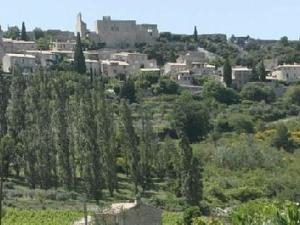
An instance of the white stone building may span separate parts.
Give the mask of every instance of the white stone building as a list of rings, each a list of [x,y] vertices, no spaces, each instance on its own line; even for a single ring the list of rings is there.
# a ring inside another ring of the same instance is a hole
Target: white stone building
[[[3,57],[2,62],[3,71],[7,73],[11,73],[14,68],[17,68],[25,75],[32,73],[36,68],[36,58],[34,55],[22,54],[16,54],[8,53]]]
[[[281,65],[277,67],[276,68],[272,73],[272,78],[276,78],[274,79],[279,80],[290,82],[296,81],[300,80],[300,66],[299,64],[296,64],[292,65]]]

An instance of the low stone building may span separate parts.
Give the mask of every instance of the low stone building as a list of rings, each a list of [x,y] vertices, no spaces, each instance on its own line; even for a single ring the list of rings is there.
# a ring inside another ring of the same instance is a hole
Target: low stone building
[[[2,64],[3,70],[4,72],[9,73],[15,68],[17,68],[21,71],[23,75],[26,75],[31,73],[35,70],[37,65],[36,62],[36,58],[34,55],[22,54],[16,54],[8,53],[10,54],[5,54],[5,55],[2,60]]]
[[[197,64],[198,65],[202,65],[204,68],[204,65],[208,63],[208,57],[207,59],[205,53],[197,51],[190,51],[186,53],[181,55],[177,58],[177,63],[181,63],[186,64],[189,69],[191,69],[193,65]]]
[[[22,53],[28,50],[37,50],[37,46],[35,42],[33,41],[32,41],[14,40],[5,38],[3,38],[3,46],[5,50],[6,53]]]
[[[107,75],[105,76],[111,77],[124,78],[129,76],[130,74],[129,65],[127,62],[112,60],[102,60],[101,63],[101,67],[102,75]]]
[[[292,65],[281,65],[279,66],[273,71],[271,76],[277,80],[285,81],[290,82],[296,81],[300,80],[300,66],[299,64],[296,64]]]
[[[253,76],[252,69],[250,69],[246,67],[233,67],[232,70],[232,76],[233,86],[238,89],[240,89],[253,78]]]
[[[170,63],[166,63],[164,67],[164,75],[175,75],[182,71],[183,71],[187,70],[187,66],[186,63],[172,63],[168,62]]]
[[[136,53],[124,52],[119,52],[121,53],[116,53],[112,54],[111,58],[112,60],[123,61],[129,64],[129,69],[131,74],[135,74],[138,73],[141,68],[157,68],[157,65],[156,60],[149,60],[147,54]]]
[[[110,208],[104,209],[103,211],[96,215],[96,219],[99,224],[114,225],[162,225],[162,210],[142,203],[138,201],[131,203],[120,203],[112,204]]]
[[[75,41],[68,41],[64,42],[56,41],[50,44],[51,49],[55,51],[73,51],[75,49],[76,43]]]

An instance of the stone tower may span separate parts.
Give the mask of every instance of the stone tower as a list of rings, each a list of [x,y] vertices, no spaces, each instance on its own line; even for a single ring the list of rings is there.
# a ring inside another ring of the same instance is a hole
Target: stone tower
[[[87,27],[86,23],[82,21],[82,16],[80,12],[77,16],[76,23],[76,36],[78,32],[79,33],[81,34],[79,35],[83,38],[85,38],[87,33]]]

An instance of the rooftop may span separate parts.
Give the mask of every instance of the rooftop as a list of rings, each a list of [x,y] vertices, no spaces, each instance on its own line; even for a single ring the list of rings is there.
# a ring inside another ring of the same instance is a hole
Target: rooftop
[[[108,208],[103,211],[103,214],[117,214],[135,207],[137,204],[136,200],[135,202],[131,203],[115,203],[110,206],[110,208]]]
[[[129,64],[125,62],[121,61],[111,60],[102,60],[101,63],[104,64],[108,65],[117,64],[123,66],[129,66]]]
[[[232,71],[252,71],[252,69],[245,67],[234,67],[233,66]]]
[[[6,42],[10,43],[8,42],[16,44],[18,43],[21,44],[35,44],[35,42],[34,41],[30,41],[16,40],[5,38],[3,38],[3,42]]]
[[[158,72],[161,70],[158,68],[144,68],[140,69],[142,72]]]
[[[15,54],[9,53],[5,55],[11,57],[26,58],[30,58],[35,59],[36,57],[32,55],[26,54]]]

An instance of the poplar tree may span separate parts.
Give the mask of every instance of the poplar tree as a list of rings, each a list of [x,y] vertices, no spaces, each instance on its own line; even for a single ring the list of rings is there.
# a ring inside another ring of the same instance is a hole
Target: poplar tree
[[[54,84],[54,98],[55,98],[54,102],[53,123],[53,127],[55,131],[55,146],[57,151],[58,157],[58,170],[59,182],[66,188],[70,190],[72,186],[73,180],[73,175],[71,165],[71,155],[69,147],[69,142],[68,127],[69,129],[68,120],[68,113],[69,115],[68,106],[68,96],[69,98],[68,89],[64,77],[60,78],[58,77]]]
[[[199,205],[203,197],[203,192],[202,175],[203,169],[200,163],[197,158],[196,159],[193,155],[192,149],[187,138],[186,137],[182,137],[180,144],[181,152],[181,157],[182,163],[181,161],[182,171],[181,180],[182,188],[182,194],[185,198],[187,203],[190,205]]]
[[[8,104],[7,111],[7,116],[8,132],[11,137],[14,141],[15,147],[12,152],[14,161],[14,167],[18,177],[21,167],[21,160],[23,156],[22,148],[20,145],[22,144],[21,140],[23,132],[25,128],[25,111],[26,107],[24,99],[24,94],[26,87],[26,82],[24,77],[19,70],[15,69],[14,68],[13,73],[12,83],[10,87],[10,95],[11,97]]]
[[[121,120],[120,130],[121,136],[121,144],[122,142],[121,148],[124,150],[128,160],[128,165],[130,170],[130,174],[133,180],[135,187],[135,192],[138,193],[138,187],[141,183],[140,178],[140,172],[139,167],[140,155],[138,149],[138,142],[137,137],[133,123],[132,113],[127,101],[123,100],[121,106],[120,114]]]
[[[102,182],[103,178],[102,176],[102,172],[103,167],[101,161],[102,161],[101,150],[98,144],[97,139],[97,125],[95,117],[96,116],[96,112],[95,108],[97,103],[93,101],[91,90],[87,90],[81,100],[79,109],[80,111],[80,140],[82,148],[84,160],[83,163],[83,176],[85,184],[86,191],[89,197],[91,197],[97,201],[101,200],[102,194],[102,190],[103,186]]]
[[[261,61],[258,66],[257,70],[259,79],[260,81],[265,82],[266,80],[266,72],[265,67],[263,61]]]
[[[77,37],[76,42],[74,54],[74,68],[77,73],[82,74],[86,73],[86,69],[85,58],[83,51],[81,40],[80,33],[77,33]]]

